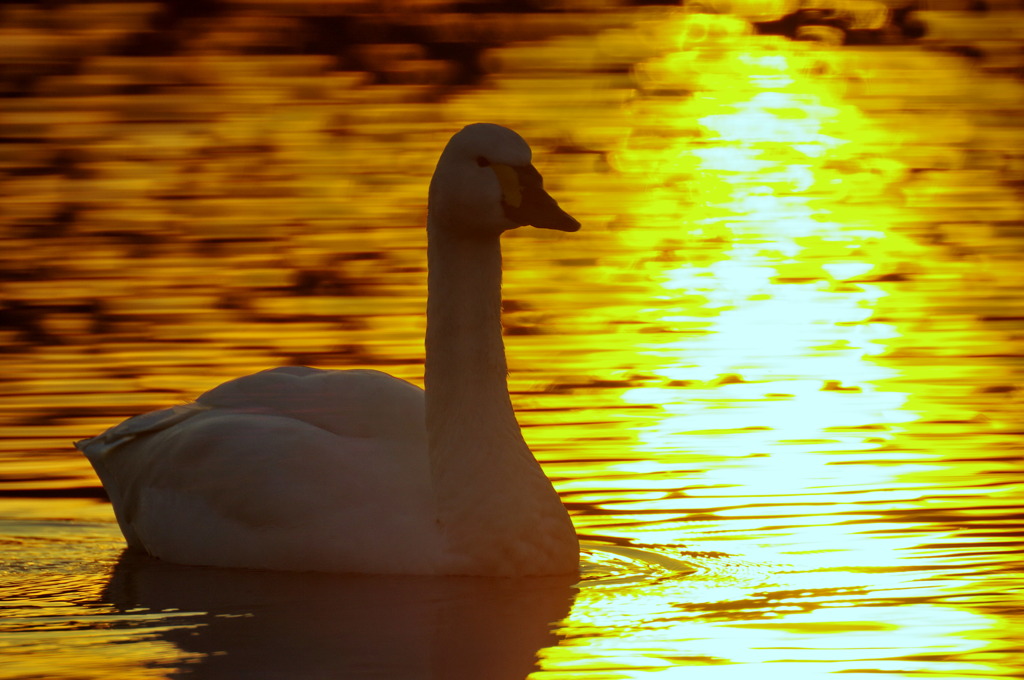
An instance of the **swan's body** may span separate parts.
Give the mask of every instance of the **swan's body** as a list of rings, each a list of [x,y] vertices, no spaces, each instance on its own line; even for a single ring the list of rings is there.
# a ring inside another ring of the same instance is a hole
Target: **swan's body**
[[[195,403],[138,416],[78,445],[94,466],[113,503],[117,519],[129,545],[171,562],[218,566],[362,573],[533,575],[570,573],[578,569],[579,547],[569,516],[523,439],[509,399],[500,322],[501,232],[525,224],[574,232],[580,226],[543,191],[527,145],[514,131],[479,123],[456,133],[442,154],[431,183],[428,217],[428,295],[425,391],[402,380],[371,370],[327,371],[301,367],[278,368],[229,381],[199,397]]]

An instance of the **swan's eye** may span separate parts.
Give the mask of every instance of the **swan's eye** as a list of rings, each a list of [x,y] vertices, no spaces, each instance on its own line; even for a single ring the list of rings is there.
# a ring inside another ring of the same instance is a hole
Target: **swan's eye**
[[[476,157],[476,162],[479,167],[486,167],[490,165],[490,161],[482,156]]]

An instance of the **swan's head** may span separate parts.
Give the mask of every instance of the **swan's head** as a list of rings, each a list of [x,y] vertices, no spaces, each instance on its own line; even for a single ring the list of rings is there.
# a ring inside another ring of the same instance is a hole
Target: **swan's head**
[[[531,163],[531,149],[524,139],[510,129],[495,124],[477,123],[466,127],[453,136],[442,153],[431,181],[429,195],[429,225],[432,230],[441,230],[466,236],[487,235],[497,236],[504,231],[525,225],[571,232],[580,229],[580,223],[559,207],[556,201],[544,190],[542,177]]]

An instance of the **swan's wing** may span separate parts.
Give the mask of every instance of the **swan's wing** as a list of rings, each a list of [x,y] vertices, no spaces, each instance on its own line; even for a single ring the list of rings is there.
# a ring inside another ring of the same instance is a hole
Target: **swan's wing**
[[[297,366],[287,366],[267,370],[228,381],[202,395],[194,402],[134,416],[94,437],[76,442],[75,446],[94,462],[111,450],[140,437],[171,428],[209,410],[218,409],[241,413],[290,417],[341,436],[394,438],[417,440],[425,437],[425,419],[423,391],[415,385],[376,370],[326,370]]]
[[[412,384],[376,370],[326,370],[304,367],[279,367],[229,381],[205,393],[196,400],[199,405],[255,413],[270,413],[294,418],[341,436],[398,439],[425,437],[425,408],[423,390]]]
[[[290,368],[269,371],[231,381],[203,395],[195,404],[167,409],[128,420],[95,438],[78,444],[93,464],[110,495],[120,525],[129,544],[171,561],[198,564],[340,571],[422,571],[424,567],[408,561],[432,559],[436,535],[434,503],[427,458],[422,389],[375,371],[323,371]]]

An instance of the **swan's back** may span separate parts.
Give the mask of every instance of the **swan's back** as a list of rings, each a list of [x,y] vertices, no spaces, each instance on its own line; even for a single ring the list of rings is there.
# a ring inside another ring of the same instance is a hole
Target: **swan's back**
[[[343,437],[378,438],[415,443],[425,441],[424,395],[421,388],[377,370],[326,370],[300,366],[286,366],[263,371],[226,382],[200,396],[196,402],[205,407],[273,414],[296,419]]]
[[[328,371],[302,367],[283,367],[232,380],[202,395],[194,403],[134,417],[94,438],[77,444],[94,466],[110,496],[122,531],[130,545],[167,560],[184,563],[280,569],[385,573],[430,573],[438,556],[426,440],[423,392],[418,387],[380,372],[368,370]]]

